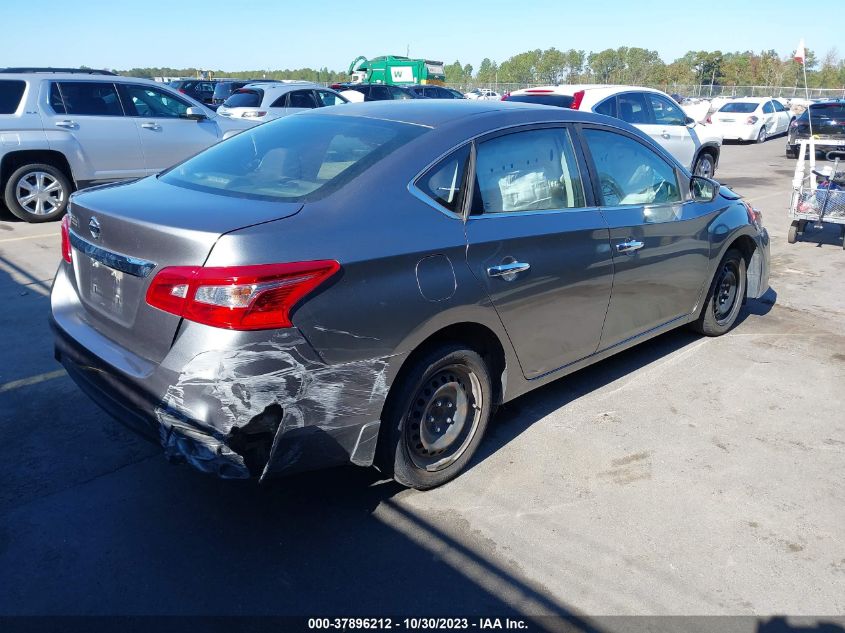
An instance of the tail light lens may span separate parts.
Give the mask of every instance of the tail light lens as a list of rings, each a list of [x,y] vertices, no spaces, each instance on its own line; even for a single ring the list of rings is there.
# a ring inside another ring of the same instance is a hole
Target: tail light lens
[[[510,95],[506,93],[502,95],[500,100],[503,101],[504,101],[508,100]]]
[[[708,124],[712,124],[712,118],[709,114],[706,118],[706,123]]]
[[[295,305],[340,270],[339,262],[331,260],[232,267],[170,267],[162,269],[152,281],[145,298],[149,305],[192,321],[216,327],[237,330],[255,330],[291,327],[290,312]]]
[[[573,95],[573,100],[570,108],[574,110],[578,110],[582,103],[583,99],[585,95],[585,90],[578,90]]]
[[[762,226],[762,213],[757,209],[753,207],[748,203],[743,202],[746,208],[749,221],[751,223],[758,228]]]
[[[747,119],[746,123],[750,125],[756,124],[756,123],[759,119],[755,116],[749,116]]]
[[[70,239],[70,215],[66,214],[62,219],[61,224],[61,244],[62,256],[65,262],[72,264],[72,255]]]
[[[180,88],[179,87],[178,92],[183,94],[187,94],[186,90],[182,88]]]

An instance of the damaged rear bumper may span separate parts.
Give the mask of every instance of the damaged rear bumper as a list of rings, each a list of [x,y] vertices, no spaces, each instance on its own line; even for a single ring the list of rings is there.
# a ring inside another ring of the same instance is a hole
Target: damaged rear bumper
[[[55,335],[55,357],[81,389],[115,419],[162,446],[169,460],[188,463],[202,472],[229,479],[261,478],[349,463],[364,466],[372,465],[379,429],[379,418],[386,394],[387,358],[330,367],[307,355],[310,348],[295,331],[286,339],[252,342],[238,349],[204,351],[192,357],[178,372],[158,368],[154,380],[141,381],[118,370],[81,345],[52,318],[51,325]],[[169,377],[162,384],[162,374]]]

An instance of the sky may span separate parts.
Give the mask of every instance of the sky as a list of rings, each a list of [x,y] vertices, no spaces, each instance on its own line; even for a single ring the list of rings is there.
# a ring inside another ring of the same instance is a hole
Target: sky
[[[125,4],[119,0],[37,0],[37,15],[45,17],[44,31],[13,26],[33,23],[32,1],[0,0],[0,66],[86,66],[116,69],[155,67],[248,70],[312,67],[344,70],[357,55],[405,54],[452,63],[456,59],[477,69],[484,56],[500,62],[515,54],[537,48],[582,49],[588,52],[624,46],[654,49],[668,63],[690,50],[774,50],[790,56],[802,36],[819,58],[841,40],[841,20],[821,20],[817,11],[800,11],[796,0],[730,1],[566,0],[421,0],[360,0],[356,2],[333,0],[226,0],[147,0]]]

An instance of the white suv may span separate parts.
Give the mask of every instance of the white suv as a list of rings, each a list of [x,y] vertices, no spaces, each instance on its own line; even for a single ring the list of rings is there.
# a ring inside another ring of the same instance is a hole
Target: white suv
[[[321,85],[310,82],[290,80],[269,83],[255,82],[234,91],[217,110],[218,115],[247,121],[253,125],[305,110],[348,103],[348,99],[336,92]]]
[[[645,87],[602,85],[561,85],[526,89],[515,91],[502,98],[510,101],[527,102],[591,111],[621,119],[633,125],[650,136],[697,176],[712,177],[718,164],[722,142],[721,134],[697,123],[685,114],[679,105],[663,92]]]
[[[1,69],[0,74],[0,186],[6,206],[14,215],[28,222],[40,222],[58,219],[63,216],[72,190],[90,185],[154,174],[249,126],[219,117],[205,106],[167,86],[143,79],[121,77],[106,71],[62,69]]]

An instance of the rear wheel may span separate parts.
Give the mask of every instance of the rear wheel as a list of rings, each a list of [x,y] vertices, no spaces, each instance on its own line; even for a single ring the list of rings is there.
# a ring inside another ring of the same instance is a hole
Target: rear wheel
[[[22,220],[32,223],[45,222],[58,219],[65,213],[71,191],[70,181],[60,169],[48,164],[31,164],[22,166],[13,172],[6,183],[4,194],[6,205],[13,214]]]
[[[787,158],[794,159],[798,159],[798,148],[795,146],[787,145],[785,153]]]
[[[768,133],[766,128],[765,125],[762,125],[757,137],[757,143],[763,143],[767,140],[768,136]]]
[[[730,249],[723,258],[718,267],[699,318],[693,325],[693,329],[707,336],[719,336],[729,331],[736,321],[742,306],[746,290],[746,262],[740,251],[735,249]]]
[[[432,350],[416,362],[388,398],[384,423],[388,425],[383,436],[384,446],[380,448],[380,466],[403,485],[422,490],[434,488],[454,478],[466,467],[480,443],[492,412],[492,386],[488,368],[478,353],[459,344],[446,344]]]
[[[789,244],[793,244],[797,242],[799,231],[799,221],[796,220],[791,223],[788,231],[787,240]]]

